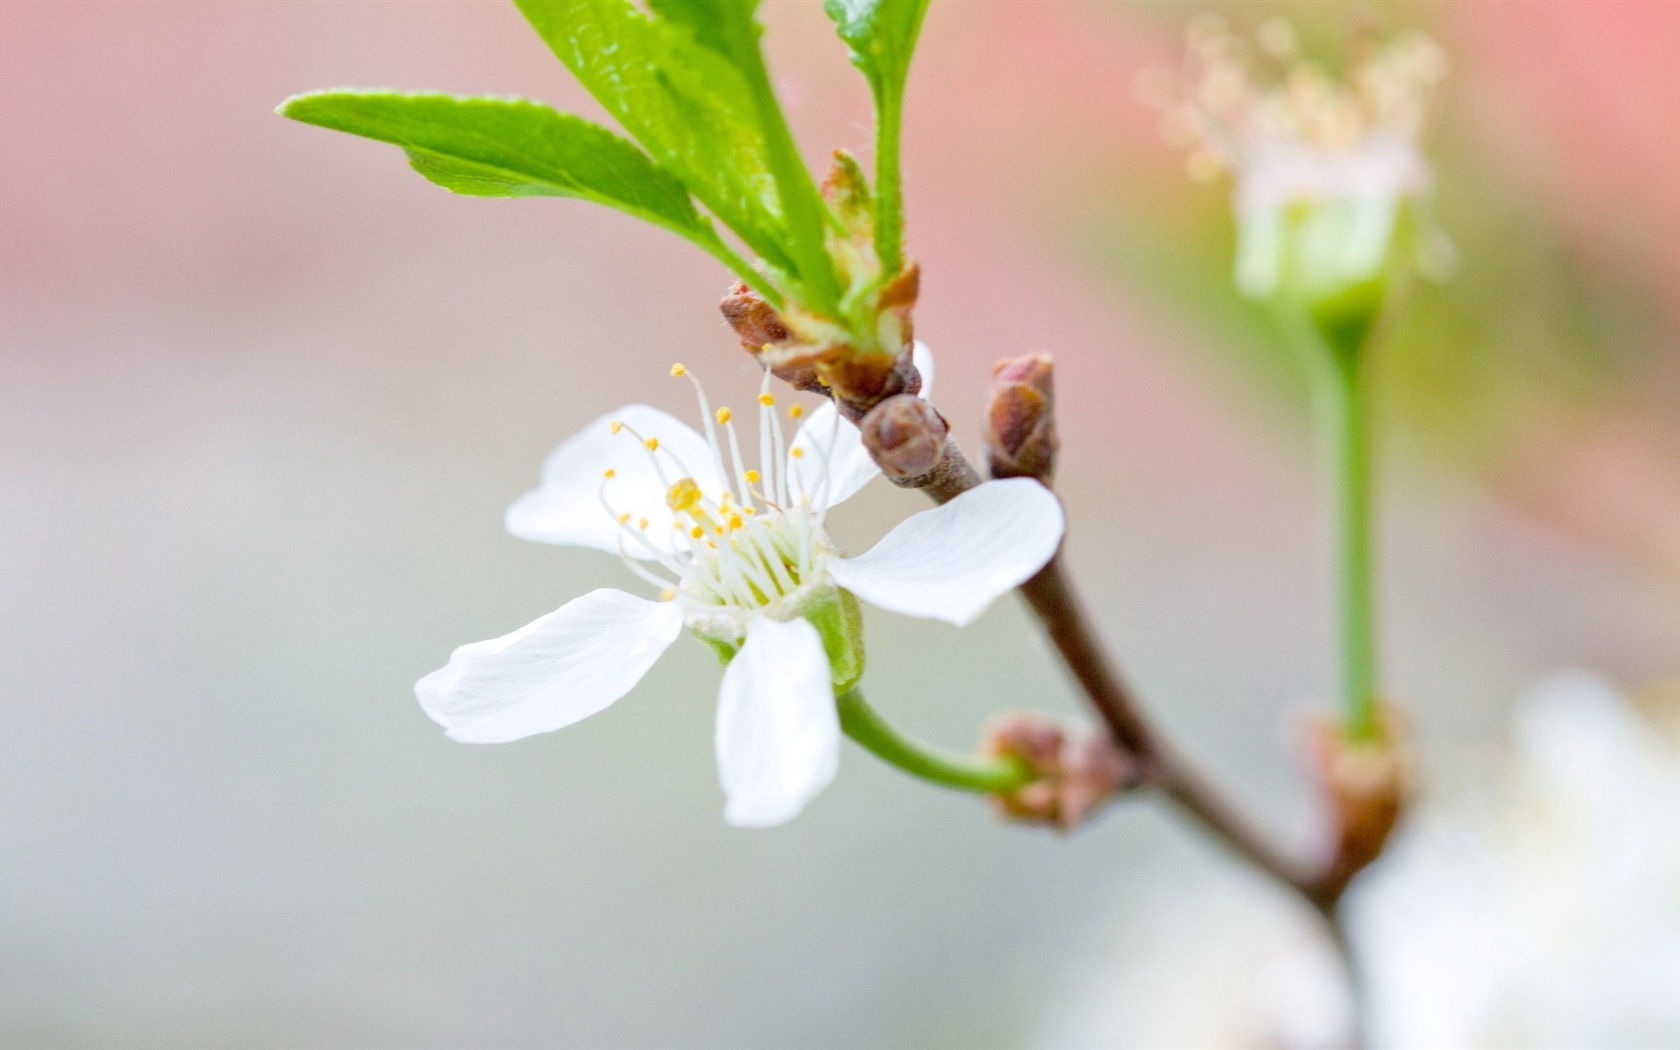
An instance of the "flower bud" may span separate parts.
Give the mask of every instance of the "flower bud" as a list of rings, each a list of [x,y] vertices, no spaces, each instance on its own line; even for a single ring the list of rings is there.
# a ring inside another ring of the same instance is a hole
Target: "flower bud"
[[[1404,34],[1387,42],[1364,38],[1342,77],[1332,76],[1297,51],[1286,23],[1268,22],[1255,47],[1221,25],[1202,24],[1192,31],[1181,89],[1156,93],[1174,135],[1193,147],[1192,168],[1208,175],[1222,168],[1234,175],[1238,239],[1235,280],[1243,295],[1267,301],[1307,321],[1335,354],[1348,359],[1363,350],[1393,281],[1411,253],[1421,271],[1438,276],[1450,260],[1423,204],[1431,186],[1431,172],[1419,145],[1433,90],[1446,74],[1446,52],[1421,34]],[[1258,64],[1251,59],[1262,52],[1271,58]]]
[[[1072,738],[1063,728],[1031,714],[1014,714],[996,720],[988,729],[982,750],[991,755],[1014,759],[1035,775],[1035,779],[1011,793],[991,796],[999,812],[1013,820],[1046,824],[1065,831],[1082,822],[1103,803],[1131,785],[1133,766],[1114,746],[1106,735],[1094,732]]]
[[[812,313],[791,301],[779,312],[742,281],[734,284],[720,302],[720,310],[747,350],[777,377],[801,390],[834,397],[847,417],[855,420],[884,399],[900,393],[914,393],[920,388],[911,359],[913,332],[911,316],[919,291],[919,269],[913,261],[897,274],[882,280],[874,293],[873,305],[847,325]]]
[[[1323,718],[1308,727],[1306,742],[1307,770],[1329,815],[1332,835],[1329,880],[1343,885],[1380,855],[1402,812],[1412,781],[1411,759],[1403,724],[1391,709],[1383,709],[1381,732],[1372,740],[1350,739],[1342,724]]]
[[[983,439],[991,473],[994,478],[1025,476],[1035,478],[1049,484],[1060,442],[1055,429],[1052,360],[1048,354],[1034,354],[1000,362],[994,368],[991,398],[987,409]]]
[[[909,394],[899,394],[886,399],[869,411],[860,424],[864,444],[884,473],[896,482],[924,477],[939,467],[944,459],[949,425],[933,406],[919,397]]]
[[[792,336],[779,314],[755,291],[742,282],[736,282],[718,304],[725,319],[740,339],[743,347],[776,375],[795,389],[825,395],[829,392],[814,362],[807,360],[782,360],[771,350],[791,343]]]

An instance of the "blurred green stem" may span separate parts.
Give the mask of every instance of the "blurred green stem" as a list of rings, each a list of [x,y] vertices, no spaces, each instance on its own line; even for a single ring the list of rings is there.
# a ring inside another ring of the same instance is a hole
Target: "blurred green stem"
[[[1326,444],[1335,518],[1336,575],[1339,666],[1339,700],[1349,738],[1369,741],[1377,737],[1377,668],[1374,603],[1374,558],[1371,471],[1370,396],[1368,388],[1368,355],[1362,347],[1339,352],[1318,341],[1318,397],[1322,431]]]
[[[836,700],[842,729],[853,740],[886,762],[915,777],[946,787],[981,793],[1006,793],[1022,787],[1033,779],[1032,773],[1021,763],[1006,757],[989,758],[957,755],[929,748],[905,736],[886,722],[865,700],[860,690],[854,688],[838,696]]]

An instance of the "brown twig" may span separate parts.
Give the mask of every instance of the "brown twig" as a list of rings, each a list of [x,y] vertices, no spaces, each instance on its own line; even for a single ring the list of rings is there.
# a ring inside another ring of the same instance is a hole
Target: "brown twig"
[[[1086,698],[1104,724],[1129,775],[1116,779],[1115,792],[1152,787],[1164,794],[1226,848],[1301,897],[1324,918],[1353,986],[1359,973],[1337,909],[1351,880],[1379,855],[1398,816],[1405,786],[1403,758],[1393,737],[1360,754],[1316,740],[1314,772],[1333,819],[1329,847],[1317,861],[1299,859],[1277,845],[1244,817],[1159,733],[1107,654],[1058,553],[1019,588]],[[842,413],[860,426],[873,457],[894,485],[922,490],[938,503],[947,502],[982,483],[980,475],[948,435],[943,415],[914,396],[921,383],[907,354],[900,359],[898,382],[848,397],[820,382],[800,387],[833,396]],[[993,465],[1006,463],[1005,473],[1036,476],[1048,486],[1056,448],[1049,357],[1036,356],[1002,364],[994,374],[994,401],[988,417],[988,456]],[[726,299],[725,311],[749,350],[758,352],[761,333],[733,317]],[[1372,771],[1397,771],[1386,779]]]
[[[1327,850],[1316,864],[1288,854],[1239,813],[1204,776],[1170,746],[1153,725],[1096,636],[1092,622],[1066,572],[1059,552],[1019,589],[1086,698],[1106,727],[1115,746],[1133,765],[1132,778],[1115,790],[1157,789],[1227,849],[1299,896],[1321,916],[1342,964],[1355,1005],[1353,1030],[1348,1033],[1347,1050],[1357,1050],[1365,1045],[1362,973],[1337,906],[1353,878],[1379,855],[1399,810],[1400,788],[1389,796],[1393,804],[1378,821],[1380,831],[1350,815],[1345,796],[1323,775],[1319,785],[1327,794],[1334,824]],[[953,442],[949,443],[941,468],[924,488],[936,501],[946,502],[980,481]],[[1334,760],[1320,759],[1320,769]]]
[[[1319,872],[1288,857],[1235,812],[1178,754],[1169,748],[1153,726],[1100,643],[1059,554],[1019,588],[1071,674],[1119,748],[1136,764],[1138,786],[1158,788],[1238,855],[1311,901],[1322,911]],[[897,483],[922,489],[938,502],[945,503],[981,481],[956,444],[947,442],[940,468],[925,479],[906,479]]]

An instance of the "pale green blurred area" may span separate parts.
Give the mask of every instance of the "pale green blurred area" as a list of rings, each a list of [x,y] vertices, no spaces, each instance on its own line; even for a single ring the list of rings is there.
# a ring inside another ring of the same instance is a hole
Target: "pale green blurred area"
[[[1029,1042],[1082,959],[1109,946],[1131,893],[1226,863],[1151,803],[1129,803],[1067,840],[998,823],[979,801],[914,784],[849,748],[837,783],[791,826],[766,833],[725,829],[709,750],[717,668],[701,645],[684,643],[614,709],[556,735],[495,748],[449,744],[412,702],[412,683],[461,643],[504,633],[593,586],[633,584],[613,558],[516,542],[499,523],[551,447],[588,419],[632,399],[690,411],[667,365],[684,360],[721,400],[745,402],[757,378],[714,311],[726,275],[674,238],[577,202],[461,200],[423,183],[391,149],[287,123],[270,112],[288,93],[343,84],[525,94],[596,112],[505,4],[10,4],[0,15],[0,704],[0,1041],[12,1045],[1012,1046]],[[1310,455],[1294,382],[1230,291],[1223,191],[1189,184],[1129,88],[1139,68],[1173,59],[1188,6],[962,2],[934,5],[911,90],[906,147],[911,245],[926,271],[917,331],[941,356],[939,401],[970,448],[989,364],[1003,355],[1050,348],[1060,366],[1071,555],[1107,635],[1153,708],[1279,833],[1307,833],[1313,814],[1293,769],[1292,729],[1327,689],[1327,628]],[[1394,377],[1384,529],[1387,680],[1412,707],[1432,765],[1497,739],[1517,688],[1562,662],[1638,679],[1673,671],[1676,612],[1671,333],[1658,290],[1674,282],[1675,216],[1630,217],[1546,172],[1547,156],[1581,156],[1590,118],[1487,132],[1526,95],[1494,28],[1447,6],[1406,9],[1439,33],[1461,67],[1442,102],[1439,215],[1464,256],[1453,285],[1421,289],[1384,366]],[[1060,673],[1012,600],[964,631],[872,614],[868,687],[876,705],[927,738],[965,748],[993,711],[1024,706],[1077,715]],[[867,145],[867,97],[814,4],[770,4],[770,54],[807,152]],[[919,502],[879,483],[844,512],[841,541],[858,550]],[[1610,68],[1599,105],[1621,122],[1649,119],[1654,109]],[[1521,47],[1567,52],[1579,37],[1529,21]],[[1658,200],[1662,171],[1635,175],[1629,201]],[[1346,9],[1308,5],[1328,27]]]

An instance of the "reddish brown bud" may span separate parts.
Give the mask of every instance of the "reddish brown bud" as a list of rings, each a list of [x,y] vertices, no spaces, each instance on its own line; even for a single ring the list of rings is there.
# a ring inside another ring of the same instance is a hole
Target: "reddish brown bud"
[[[882,470],[890,479],[899,480],[919,478],[935,470],[945,458],[948,429],[946,421],[927,401],[910,394],[898,394],[883,401],[867,413],[860,424],[864,444]]]
[[[1129,786],[1131,765],[1102,733],[1071,737],[1060,727],[1032,714],[1002,716],[988,728],[984,744],[985,753],[1013,758],[1037,777],[1012,793],[991,796],[999,812],[1012,819],[1069,830],[1087,818],[1097,807]]]
[[[991,475],[998,478],[1022,476],[1032,477],[1048,483],[1052,476],[1059,443],[1054,420],[1053,368],[1049,354],[1033,354],[999,362],[993,372],[993,383],[983,438]]]
[[[1380,734],[1373,740],[1352,740],[1340,723],[1325,718],[1308,726],[1306,742],[1307,769],[1331,819],[1331,852],[1326,879],[1339,889],[1379,856],[1402,813],[1411,786],[1412,774],[1410,754],[1402,722],[1391,710],[1384,709]]]
[[[921,378],[908,353],[895,361],[886,361],[878,357],[855,357],[834,362],[825,367],[824,373],[833,391],[833,395],[844,415],[861,426],[861,420],[869,411],[892,397],[920,393]]]
[[[743,347],[779,378],[796,389],[826,395],[828,390],[814,359],[793,359],[786,349],[792,345],[792,336],[779,314],[755,291],[742,282],[736,282],[719,303],[720,311],[740,339]]]
[[[790,335],[778,314],[762,297],[743,282],[736,282],[729,290],[719,304],[721,312],[749,351],[756,353],[764,346],[786,340]]]

